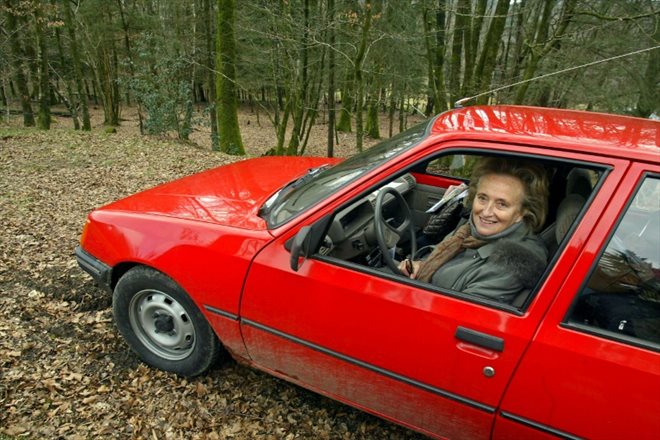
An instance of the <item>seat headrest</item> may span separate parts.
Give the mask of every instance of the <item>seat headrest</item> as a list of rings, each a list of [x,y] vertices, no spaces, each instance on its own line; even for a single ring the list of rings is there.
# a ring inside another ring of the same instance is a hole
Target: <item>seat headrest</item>
[[[592,191],[591,175],[588,170],[581,168],[573,168],[568,174],[566,178],[566,195],[575,194],[579,194],[586,200],[588,199]]]
[[[555,237],[557,244],[561,243],[584,205],[586,201],[586,198],[579,194],[569,194],[562,201],[558,207],[555,228]]]

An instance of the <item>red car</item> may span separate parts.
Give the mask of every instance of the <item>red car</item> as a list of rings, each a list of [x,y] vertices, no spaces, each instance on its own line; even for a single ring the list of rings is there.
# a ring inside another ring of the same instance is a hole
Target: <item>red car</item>
[[[165,184],[97,209],[89,215],[76,254],[80,266],[113,294],[113,311],[118,328],[132,349],[149,365],[186,376],[202,374],[224,353],[269,373],[433,437],[464,438],[660,438],[660,122],[585,112],[509,106],[459,108],[439,116],[346,160],[300,157],[274,157],[245,160]],[[403,275],[399,259],[415,258],[425,226],[448,187],[467,184],[474,164],[485,157],[528,160],[542,166],[550,180],[549,211],[539,236],[547,250],[547,264],[533,286],[506,298],[444,288]]]

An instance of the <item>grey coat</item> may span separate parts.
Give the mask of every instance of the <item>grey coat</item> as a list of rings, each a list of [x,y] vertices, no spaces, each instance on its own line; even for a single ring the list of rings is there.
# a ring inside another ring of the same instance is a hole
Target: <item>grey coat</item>
[[[527,291],[533,288],[545,269],[547,262],[547,251],[542,241],[536,236],[528,232],[526,226],[522,225],[506,237],[495,240],[477,249],[467,249],[442,266],[432,275],[431,282],[438,287],[466,293],[474,294],[509,303],[520,293]]]

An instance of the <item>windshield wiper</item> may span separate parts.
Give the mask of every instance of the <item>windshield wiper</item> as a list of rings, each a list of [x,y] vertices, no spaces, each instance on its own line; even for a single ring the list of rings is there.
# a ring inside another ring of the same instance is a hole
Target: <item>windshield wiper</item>
[[[313,179],[321,172],[331,167],[331,164],[325,164],[318,167],[309,169],[304,175],[288,183],[269,198],[262,206],[259,210],[259,216],[263,217],[271,212],[274,207],[278,205],[278,203],[289,195],[292,191]]]

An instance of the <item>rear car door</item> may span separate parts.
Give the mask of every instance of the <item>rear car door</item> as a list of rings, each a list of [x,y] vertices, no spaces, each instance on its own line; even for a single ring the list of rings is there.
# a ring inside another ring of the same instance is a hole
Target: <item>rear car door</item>
[[[495,438],[542,438],[558,436],[570,438],[613,438],[658,439],[660,433],[660,167],[637,164],[632,166],[610,204],[604,210],[576,263],[569,271],[566,281],[521,363],[505,396],[495,429]]]

